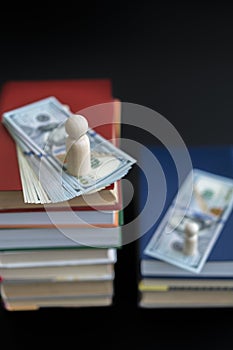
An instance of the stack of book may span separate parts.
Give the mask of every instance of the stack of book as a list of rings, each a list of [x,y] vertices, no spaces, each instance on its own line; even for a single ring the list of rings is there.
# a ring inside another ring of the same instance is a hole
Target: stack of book
[[[152,237],[156,232],[167,210],[178,191],[177,182],[177,175],[174,163],[166,150],[155,146],[150,148],[160,163],[164,171],[167,183],[167,195],[165,205],[162,214],[153,227],[147,230],[138,241],[139,264],[138,265],[139,273],[138,286],[139,296],[138,303],[141,308],[199,307],[233,307],[233,237],[232,233],[233,223],[233,214],[231,212],[210,252],[202,269],[198,273],[192,272],[158,258],[153,257],[147,254],[146,248]],[[218,176],[222,176],[232,180],[233,177],[232,165],[233,163],[233,150],[232,146],[194,146],[189,148],[190,156],[194,167]],[[140,177],[140,207],[143,207],[147,195],[145,178]],[[140,231],[146,227],[146,214],[142,217]],[[154,204],[155,209],[159,199],[162,194],[158,192]],[[142,163],[148,172],[149,167],[145,158]],[[156,179],[154,184],[156,187]]]
[[[112,305],[114,292],[115,265],[117,261],[117,250],[121,245],[121,226],[123,221],[121,181],[120,180],[96,192],[73,198],[65,203],[37,204],[25,203],[22,188],[15,143],[1,123],[0,128],[0,138],[1,142],[0,159],[2,166],[0,181],[0,268],[2,305],[8,310],[32,310],[44,307],[83,307]],[[120,102],[112,97],[111,81],[98,79],[94,80],[30,81],[8,82],[3,86],[0,103],[1,115],[5,112],[41,99],[53,96],[66,105],[75,113],[85,108],[99,104],[110,103],[108,108],[104,109],[97,116],[93,113],[88,114],[90,127],[99,124],[94,129],[102,136],[114,143],[120,135],[120,127],[121,109]],[[97,124],[95,118],[99,118]]]

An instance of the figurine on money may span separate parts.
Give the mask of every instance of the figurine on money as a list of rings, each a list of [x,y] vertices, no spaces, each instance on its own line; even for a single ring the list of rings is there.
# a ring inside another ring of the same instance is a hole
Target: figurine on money
[[[127,174],[136,160],[126,153],[117,147],[111,142],[89,127],[86,118],[82,115],[78,114],[73,114],[70,110],[69,106],[62,105],[55,97],[52,96],[4,113],[2,120],[5,126],[9,131],[19,147],[22,149],[24,159],[32,173],[31,178],[36,175],[36,180],[45,192],[50,202],[55,203],[71,199],[84,194],[104,188],[117,181]],[[44,203],[44,197],[39,194],[39,186],[33,199],[29,199],[33,203]],[[39,128],[40,134],[32,132],[25,127],[28,125],[36,130],[42,125],[43,123],[43,132]],[[46,127],[46,138],[44,131],[45,125]],[[47,128],[49,124],[49,133]]]
[[[91,168],[90,149],[90,143],[88,135],[87,137],[88,124],[87,120],[84,116],[77,114],[72,114],[65,123],[65,129],[68,135],[66,139],[66,152],[67,169],[70,174],[77,177],[86,175],[90,172]]]

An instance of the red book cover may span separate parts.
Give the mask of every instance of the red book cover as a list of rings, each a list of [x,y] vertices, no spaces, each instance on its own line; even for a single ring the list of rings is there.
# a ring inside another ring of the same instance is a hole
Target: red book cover
[[[70,80],[30,81],[8,82],[3,86],[0,99],[0,117],[5,112],[53,95],[62,103],[69,105],[72,111],[76,112],[88,107],[98,104],[113,101],[111,83],[109,80]],[[0,127],[0,160],[1,164],[0,185],[0,190],[22,190],[14,141],[11,137],[1,122]],[[105,138],[107,132],[109,136],[109,126],[111,129],[111,124],[106,124],[103,128],[99,127],[98,132],[103,134]],[[95,116],[90,114],[88,121],[91,128],[94,121],[90,118]]]
[[[90,127],[94,129],[104,137],[110,139],[119,136],[119,127],[114,127],[114,120],[119,121],[119,116],[116,118],[114,103],[109,103],[117,100],[112,97],[112,90],[111,81],[107,79],[96,79],[92,80],[87,79],[85,80],[59,80],[37,81],[11,81],[4,84],[0,96],[0,118],[3,113],[50,96],[54,96],[62,103],[69,106],[72,112],[83,114],[87,119]],[[15,145],[14,141],[2,123],[0,123],[0,160],[1,164],[0,183],[0,192],[9,191],[14,194],[12,191],[22,191]],[[40,205],[32,205],[28,204],[28,209],[41,209]],[[114,186],[110,185],[107,189],[112,190]],[[5,207],[0,204],[0,210]],[[98,108],[92,107],[99,104]],[[117,109],[119,115],[119,106]]]

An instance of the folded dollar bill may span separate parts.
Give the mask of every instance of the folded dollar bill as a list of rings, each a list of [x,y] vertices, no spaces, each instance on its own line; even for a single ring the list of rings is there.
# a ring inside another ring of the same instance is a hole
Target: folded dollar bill
[[[91,129],[86,132],[90,140],[91,156],[91,170],[89,174],[77,177],[70,175],[66,166],[66,147],[65,143],[67,135],[65,129],[65,122],[72,114],[69,110],[62,105],[55,97],[49,97],[8,112],[3,114],[3,123],[14,139],[18,147],[18,155],[20,159],[21,174],[23,187],[29,191],[29,187],[33,186],[33,182],[38,190],[38,183],[40,187],[41,200],[37,190],[35,203],[58,202],[71,199],[77,196],[101,189],[115,182],[125,176],[136,160]],[[30,181],[24,177],[29,177]]]
[[[179,198],[175,205],[175,198],[149,242],[144,251],[148,256],[154,257],[195,273],[199,273],[204,265],[232,210],[233,204],[233,180],[207,172],[195,168],[192,173],[189,174],[179,190]],[[187,224],[196,224],[197,230],[197,252],[193,255],[188,255],[184,252]],[[192,196],[188,209],[183,207],[184,199],[188,192],[193,189]]]

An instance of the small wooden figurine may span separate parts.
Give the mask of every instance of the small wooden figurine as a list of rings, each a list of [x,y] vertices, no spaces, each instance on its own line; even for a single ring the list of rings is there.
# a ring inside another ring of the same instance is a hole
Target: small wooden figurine
[[[198,249],[198,234],[199,228],[198,224],[194,222],[189,222],[191,223],[187,223],[185,229],[185,236],[184,241],[183,252],[185,255],[192,256],[196,254]]]
[[[65,129],[68,135],[66,139],[66,153],[67,169],[70,174],[76,177],[81,176],[87,175],[91,170],[90,147],[90,142],[88,137],[86,133],[88,129],[88,124],[87,119],[83,116],[78,114],[74,114],[67,118],[65,125]]]

